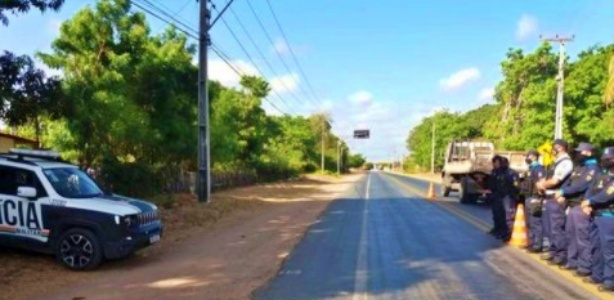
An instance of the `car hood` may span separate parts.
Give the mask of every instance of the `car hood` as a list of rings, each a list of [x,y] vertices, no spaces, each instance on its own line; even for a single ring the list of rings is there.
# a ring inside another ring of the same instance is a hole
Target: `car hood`
[[[104,196],[86,199],[80,199],[77,201],[73,201],[69,206],[73,208],[78,208],[97,211],[105,213],[123,216],[150,212],[158,209],[154,204],[141,200],[115,195],[106,195]]]

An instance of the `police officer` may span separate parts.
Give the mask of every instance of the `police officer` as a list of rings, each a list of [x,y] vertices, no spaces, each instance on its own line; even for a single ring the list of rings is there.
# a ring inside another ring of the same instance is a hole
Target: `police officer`
[[[526,162],[529,166],[529,170],[527,175],[521,183],[521,195],[524,196],[525,208],[525,215],[527,215],[529,235],[529,243],[527,247],[527,251],[535,253],[542,252],[543,246],[543,235],[541,215],[541,200],[535,188],[535,183],[546,177],[546,171],[539,161],[539,153],[535,150],[531,150],[527,152],[526,158]]]
[[[518,184],[518,174],[509,167],[509,162],[507,158],[501,156],[500,161],[500,168],[498,173],[497,171],[496,182],[496,192],[498,196],[497,215],[497,220],[501,225],[501,229],[495,237],[507,242],[511,237],[511,231],[513,227],[514,218],[516,210],[516,196],[518,192],[517,188]]]
[[[581,206],[585,214],[594,214],[594,225],[591,231],[592,244],[594,252],[592,264],[592,272],[591,277],[585,279],[585,282],[598,283],[603,283],[599,289],[603,291],[614,291],[614,147],[607,147],[601,157],[601,164],[604,171],[595,181],[585,196],[586,200],[582,201]]]
[[[565,203],[567,206],[567,216],[565,224],[565,230],[567,242],[567,263],[560,268],[571,270],[577,270],[576,274],[579,276],[586,276],[590,275],[591,261],[591,252],[589,231],[591,224],[591,217],[583,213],[580,204],[586,191],[589,189],[590,185],[599,173],[599,165],[597,160],[594,156],[594,150],[592,145],[588,143],[581,143],[577,149],[576,160],[577,164],[572,173],[569,183],[558,191],[555,195],[559,203]]]
[[[492,159],[493,168],[487,182],[487,191],[492,212],[493,221],[494,227],[488,232],[496,237],[501,236],[505,230],[505,218],[500,216],[504,215],[504,209],[502,205],[500,192],[498,191],[497,184],[497,180],[501,172],[502,158],[501,156],[495,155]]]
[[[556,139],[553,144],[553,151],[556,158],[554,166],[549,173],[547,179],[536,182],[536,188],[541,192],[545,192],[547,196],[545,202],[543,216],[543,224],[548,227],[545,232],[550,244],[547,254],[542,255],[542,259],[547,260],[556,265],[566,265],[566,237],[564,229],[566,216],[564,204],[558,202],[554,197],[554,193],[567,183],[573,170],[573,163],[568,153],[568,143],[562,139]]]

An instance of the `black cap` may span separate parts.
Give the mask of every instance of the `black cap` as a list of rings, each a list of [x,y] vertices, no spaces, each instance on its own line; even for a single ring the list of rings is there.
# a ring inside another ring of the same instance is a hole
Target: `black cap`
[[[554,145],[558,145],[564,147],[566,150],[569,149],[569,144],[563,139],[556,139],[553,144]]]
[[[535,155],[533,156],[539,157],[540,155],[540,154],[537,150],[533,149],[532,149],[528,151],[527,150],[526,156]]]
[[[583,142],[579,144],[579,146],[574,150],[578,152],[585,151],[590,151],[594,150],[594,147],[589,143],[588,143]]]
[[[614,147],[606,147],[603,152],[603,153],[601,157],[603,159],[610,159],[614,158]]]

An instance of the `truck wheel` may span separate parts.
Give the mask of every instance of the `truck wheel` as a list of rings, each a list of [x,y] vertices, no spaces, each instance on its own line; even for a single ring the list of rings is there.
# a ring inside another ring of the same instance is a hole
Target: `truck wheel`
[[[460,203],[462,203],[464,204],[468,202],[467,199],[468,198],[466,192],[463,181],[462,180],[460,186],[459,184],[459,188],[458,192],[460,197]]]
[[[78,228],[73,228],[63,233],[59,238],[57,243],[55,252],[57,260],[66,267],[73,270],[90,270],[96,268],[101,262],[103,257],[102,250],[98,237],[90,230]]]
[[[444,186],[443,196],[445,197],[449,197],[450,193],[452,189],[450,186]]]
[[[452,189],[452,184],[453,180],[452,176],[451,176],[447,174],[443,174],[443,177],[442,175],[444,189],[443,194],[444,197],[448,197]]]
[[[476,203],[479,197],[479,194],[469,193],[466,188],[465,185],[464,181],[461,181],[459,188],[460,199],[460,203],[465,204]]]

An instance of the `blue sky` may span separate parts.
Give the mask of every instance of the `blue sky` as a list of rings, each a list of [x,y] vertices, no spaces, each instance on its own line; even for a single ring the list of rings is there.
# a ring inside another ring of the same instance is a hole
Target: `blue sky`
[[[539,35],[575,35],[577,39],[566,47],[571,58],[591,45],[612,43],[614,39],[614,3],[609,0],[581,0],[501,1],[497,0],[447,1],[388,0],[384,1],[349,0],[323,1],[270,0],[289,41],[318,98],[309,100],[302,91],[309,90],[292,59],[264,0],[250,0],[275,43],[271,45],[258,25],[245,0],[235,0],[232,6],[276,72],[270,72],[232,15],[228,13],[225,18],[255,60],[250,63],[221,21],[212,29],[212,39],[243,72],[256,74],[258,67],[291,108],[286,107],[274,94],[269,98],[285,111],[305,114],[318,110],[327,110],[334,119],[334,131],[341,136],[350,136],[354,128],[368,128],[372,131],[370,140],[348,140],[353,151],[366,154],[369,159],[379,160],[406,153],[405,140],[410,129],[422,118],[441,108],[464,111],[491,101],[492,88],[500,78],[499,65],[509,47],[517,47],[530,51],[540,44]],[[49,50],[50,42],[58,35],[59,24],[84,6],[96,2],[88,0],[69,0],[59,13],[49,12],[43,15],[37,12],[10,18],[10,27],[0,27],[0,49],[26,54]],[[191,26],[197,28],[197,4],[195,0],[149,0],[165,7]],[[213,54],[211,60],[211,76],[233,86],[238,78]],[[164,29],[164,24],[149,16],[153,33]],[[279,57],[288,63],[291,72],[286,71]],[[219,10],[226,0],[216,0]],[[268,111],[275,113],[271,107],[266,105]]]

